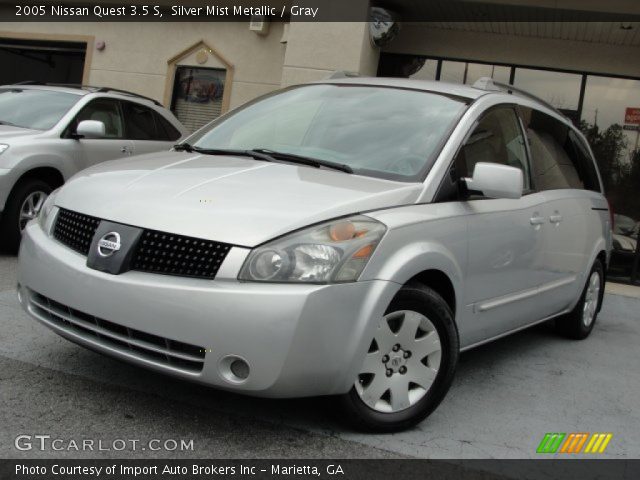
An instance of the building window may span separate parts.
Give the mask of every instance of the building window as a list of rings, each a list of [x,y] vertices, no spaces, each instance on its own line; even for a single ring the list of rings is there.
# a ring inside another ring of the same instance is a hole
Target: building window
[[[481,77],[489,77],[500,83],[509,83],[511,68],[497,65],[450,61],[443,61],[441,66],[440,79],[442,81],[472,85]]]
[[[224,69],[218,69],[180,66],[176,68],[174,86],[171,105],[171,110],[188,131],[193,132],[220,116],[222,111],[226,72]]]
[[[581,121],[581,127],[590,144],[598,163],[606,194],[614,213],[613,238],[613,248],[608,276],[613,279],[640,281],[640,197],[638,193],[640,182],[640,126],[635,118],[627,118],[627,109],[640,108],[640,80],[626,79],[587,75]]]
[[[531,93],[541,98],[561,111],[575,122],[577,122],[580,99],[580,91],[582,76],[578,74],[560,72],[517,67],[515,71],[513,84],[518,87]]]

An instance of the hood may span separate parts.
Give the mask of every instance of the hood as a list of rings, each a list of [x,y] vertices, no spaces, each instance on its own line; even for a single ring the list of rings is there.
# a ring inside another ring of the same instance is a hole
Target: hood
[[[181,152],[163,152],[104,163],[79,173],[62,188],[54,203],[60,207],[108,220],[151,229],[251,247],[305,226],[340,216],[402,204],[414,203],[422,190],[422,184],[411,184],[283,163],[272,163],[241,157],[215,156]]]
[[[4,143],[12,138],[34,135],[35,134],[42,133],[42,131],[7,125],[0,125],[0,143]]]

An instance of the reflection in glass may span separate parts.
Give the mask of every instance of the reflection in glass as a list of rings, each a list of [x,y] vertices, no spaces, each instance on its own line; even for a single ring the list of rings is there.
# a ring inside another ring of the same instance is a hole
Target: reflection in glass
[[[466,63],[462,62],[448,61],[443,61],[442,64],[440,79],[442,81],[456,83],[464,83],[464,75],[465,71]]]
[[[509,83],[510,72],[511,68],[502,66],[474,63],[450,61],[443,61],[442,66],[440,80],[455,83],[463,83],[471,85],[477,81],[480,77],[489,77],[501,83]]]
[[[432,81],[436,79],[436,74],[438,62],[439,61],[435,60],[427,59],[422,67],[415,73],[409,76],[409,78],[421,80],[432,80]]]
[[[598,162],[606,193],[614,211],[613,244],[610,271],[612,276],[628,278],[633,275],[633,267],[636,256],[640,215],[640,151],[636,142],[640,133],[632,130],[623,130],[626,107],[640,107],[640,81],[596,76],[587,76],[582,115],[581,127],[588,139]]]
[[[579,103],[581,79],[581,75],[561,72],[556,72],[522,68],[516,68],[514,81],[514,85],[527,91],[543,99],[558,109],[577,111]]]

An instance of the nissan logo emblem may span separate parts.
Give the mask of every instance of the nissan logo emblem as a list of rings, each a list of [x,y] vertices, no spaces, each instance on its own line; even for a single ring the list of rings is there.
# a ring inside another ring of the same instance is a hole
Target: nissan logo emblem
[[[115,232],[109,232],[102,236],[98,242],[97,246],[97,250],[98,254],[102,257],[108,257],[110,256],[121,248],[121,238],[119,233]]]

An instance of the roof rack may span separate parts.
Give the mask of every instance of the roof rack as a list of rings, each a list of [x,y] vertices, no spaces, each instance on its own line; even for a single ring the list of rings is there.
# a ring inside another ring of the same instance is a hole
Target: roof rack
[[[113,92],[143,99],[151,102],[157,106],[163,107],[163,105],[155,99],[125,90],[108,87],[101,87],[89,85],[66,83],[52,83],[28,80],[12,84],[15,85],[35,85],[50,86],[74,88],[86,90],[92,93],[102,93]]]
[[[132,92],[120,89],[108,87],[99,87],[95,92],[113,92],[136,97],[144,99],[150,101],[156,105],[162,107],[163,105],[155,99],[148,97]]]
[[[510,94],[516,93],[528,98],[536,101],[542,104],[559,115],[565,117],[565,115],[557,108],[545,100],[523,89],[516,87],[513,85],[494,81],[491,77],[480,77],[473,85],[474,88],[489,91],[504,91]]]

